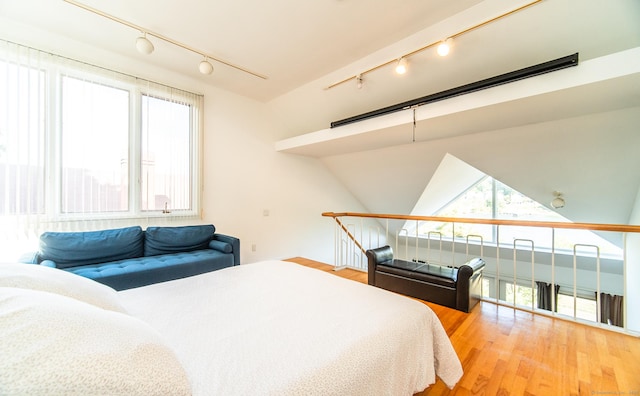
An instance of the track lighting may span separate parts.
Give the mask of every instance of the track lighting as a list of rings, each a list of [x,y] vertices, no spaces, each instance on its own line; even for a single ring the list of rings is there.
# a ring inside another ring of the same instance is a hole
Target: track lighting
[[[147,55],[151,54],[154,50],[154,47],[152,43],[148,40],[146,36],[146,32],[143,32],[143,36],[138,37],[136,41],[136,47],[138,51],[142,54],[146,54]]]
[[[208,75],[212,73],[214,69],[212,64],[207,60],[206,55],[205,58],[201,61],[199,65],[199,72],[205,75]]]
[[[448,39],[444,40],[438,45],[437,50],[438,55],[442,56],[443,57],[449,54],[451,45],[452,43],[452,39],[450,38],[446,38]]]
[[[451,34],[444,40],[431,42],[419,48],[404,54],[398,58],[387,60],[380,64],[373,66],[368,69],[327,86],[325,89],[330,89],[371,72],[375,71],[386,66],[395,65],[396,73],[401,74],[406,73],[407,63],[407,58],[415,55],[430,48],[437,48],[437,53],[441,56],[445,56],[450,52],[453,42],[452,40],[462,36],[502,19],[535,5],[542,3],[543,0],[531,0],[530,2],[492,18],[476,24],[460,31]],[[63,0],[68,2],[74,0]]]
[[[403,57],[398,60],[395,70],[397,74],[402,74],[406,73],[407,69],[407,59],[404,57]]]
[[[154,45],[145,37],[149,35],[157,39],[197,54],[204,57],[198,67],[201,73],[207,75],[212,73],[214,68],[209,59],[213,60],[235,69],[262,79],[268,79],[267,76],[254,72],[242,67],[212,56],[201,50],[190,46],[163,35],[104,12],[75,0],[63,0],[64,2],[83,9],[92,13],[136,30],[142,32],[143,35],[137,38],[136,43],[136,47],[139,52],[143,54],[151,54],[154,50]]]
[[[358,75],[356,78],[356,85],[358,89],[361,89],[363,85],[363,80],[361,75]]]

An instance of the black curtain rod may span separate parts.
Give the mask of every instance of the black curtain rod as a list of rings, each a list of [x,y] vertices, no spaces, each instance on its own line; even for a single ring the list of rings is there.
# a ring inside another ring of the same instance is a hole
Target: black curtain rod
[[[454,97],[512,82],[550,72],[578,65],[578,52],[571,55],[500,75],[429,95],[416,99],[404,102],[337,121],[331,122],[331,128],[340,126],[391,113]]]

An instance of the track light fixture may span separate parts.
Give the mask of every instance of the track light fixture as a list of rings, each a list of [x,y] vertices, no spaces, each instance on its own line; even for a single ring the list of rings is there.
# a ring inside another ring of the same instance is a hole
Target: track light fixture
[[[397,74],[405,74],[407,70],[407,61],[406,57],[401,57],[398,61],[395,70]]]
[[[62,0],[65,2],[121,24],[142,32],[143,36],[138,37],[136,41],[136,49],[143,54],[151,54],[154,50],[153,44],[147,39],[147,35],[153,36],[157,39],[161,40],[197,54],[205,58],[203,59],[198,66],[200,72],[206,75],[211,74],[214,68],[209,59],[213,60],[243,72],[266,80],[268,77],[231,63],[212,56],[203,51],[194,48],[188,45],[181,43],[166,36],[156,33],[137,25],[81,3],[75,0]]]
[[[206,56],[205,55],[205,59],[202,60],[199,65],[199,72],[205,75],[208,75],[212,73],[214,69],[213,65],[208,61]]]
[[[544,0],[534,0],[529,3],[480,23],[448,36],[447,40],[433,42],[415,50],[405,54],[398,58],[393,59],[372,67],[360,73],[327,86],[325,89],[330,89],[342,84],[350,80],[358,78],[383,67],[394,64],[396,65],[396,72],[399,74],[406,72],[406,59],[429,48],[436,47],[439,55],[442,56],[446,56],[449,52],[453,40],[463,35],[523,10],[527,8],[542,2]],[[404,58],[404,69],[400,68],[400,63]]]
[[[146,32],[143,32],[143,36],[138,37],[136,41],[136,47],[138,51],[142,54],[146,54],[146,55],[150,54],[154,51],[154,47],[152,43],[148,40],[146,36]]]
[[[450,38],[446,38],[448,39],[444,40],[438,45],[437,50],[438,55],[442,56],[443,57],[448,55],[450,51],[451,45],[453,40]]]
[[[361,75],[358,75],[356,79],[356,85],[358,89],[361,89],[363,85],[363,80]]]

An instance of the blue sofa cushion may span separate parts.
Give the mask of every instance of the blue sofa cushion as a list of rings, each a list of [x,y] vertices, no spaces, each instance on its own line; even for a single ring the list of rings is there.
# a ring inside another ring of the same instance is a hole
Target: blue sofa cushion
[[[144,235],[140,226],[134,226],[125,228],[83,232],[46,232],[41,235],[39,256],[41,260],[50,260],[55,262],[57,268],[65,268],[120,260],[130,258],[141,257],[143,253],[143,246]]]
[[[148,227],[145,233],[144,252],[144,256],[152,256],[164,254],[195,251],[196,250],[207,249],[209,244],[213,237],[215,232],[215,227],[212,225],[200,225],[196,226],[168,227]]]
[[[192,252],[187,252],[122,260],[108,263],[70,268],[67,271],[92,279],[118,290],[127,289],[186,277],[233,266],[234,258],[232,254],[227,254],[211,249],[205,249]]]

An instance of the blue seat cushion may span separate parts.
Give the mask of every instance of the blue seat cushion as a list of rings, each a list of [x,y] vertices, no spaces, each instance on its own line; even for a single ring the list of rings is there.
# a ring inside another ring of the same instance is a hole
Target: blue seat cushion
[[[185,253],[178,253],[148,257],[142,257],[111,262],[102,264],[88,265],[65,269],[68,271],[97,281],[118,290],[127,289],[186,277],[233,266],[234,262],[234,254],[227,254],[211,249],[206,249]]]
[[[57,268],[63,268],[115,261],[130,258],[142,257],[143,253],[143,246],[144,235],[140,226],[134,226],[125,228],[83,232],[46,232],[41,235],[39,255],[41,260],[50,260],[55,262]]]
[[[167,227],[148,227],[145,232],[144,251],[144,256],[153,256],[171,253],[186,252],[197,250],[206,249],[209,243],[213,238],[216,228],[212,225],[199,225],[197,226]]]

